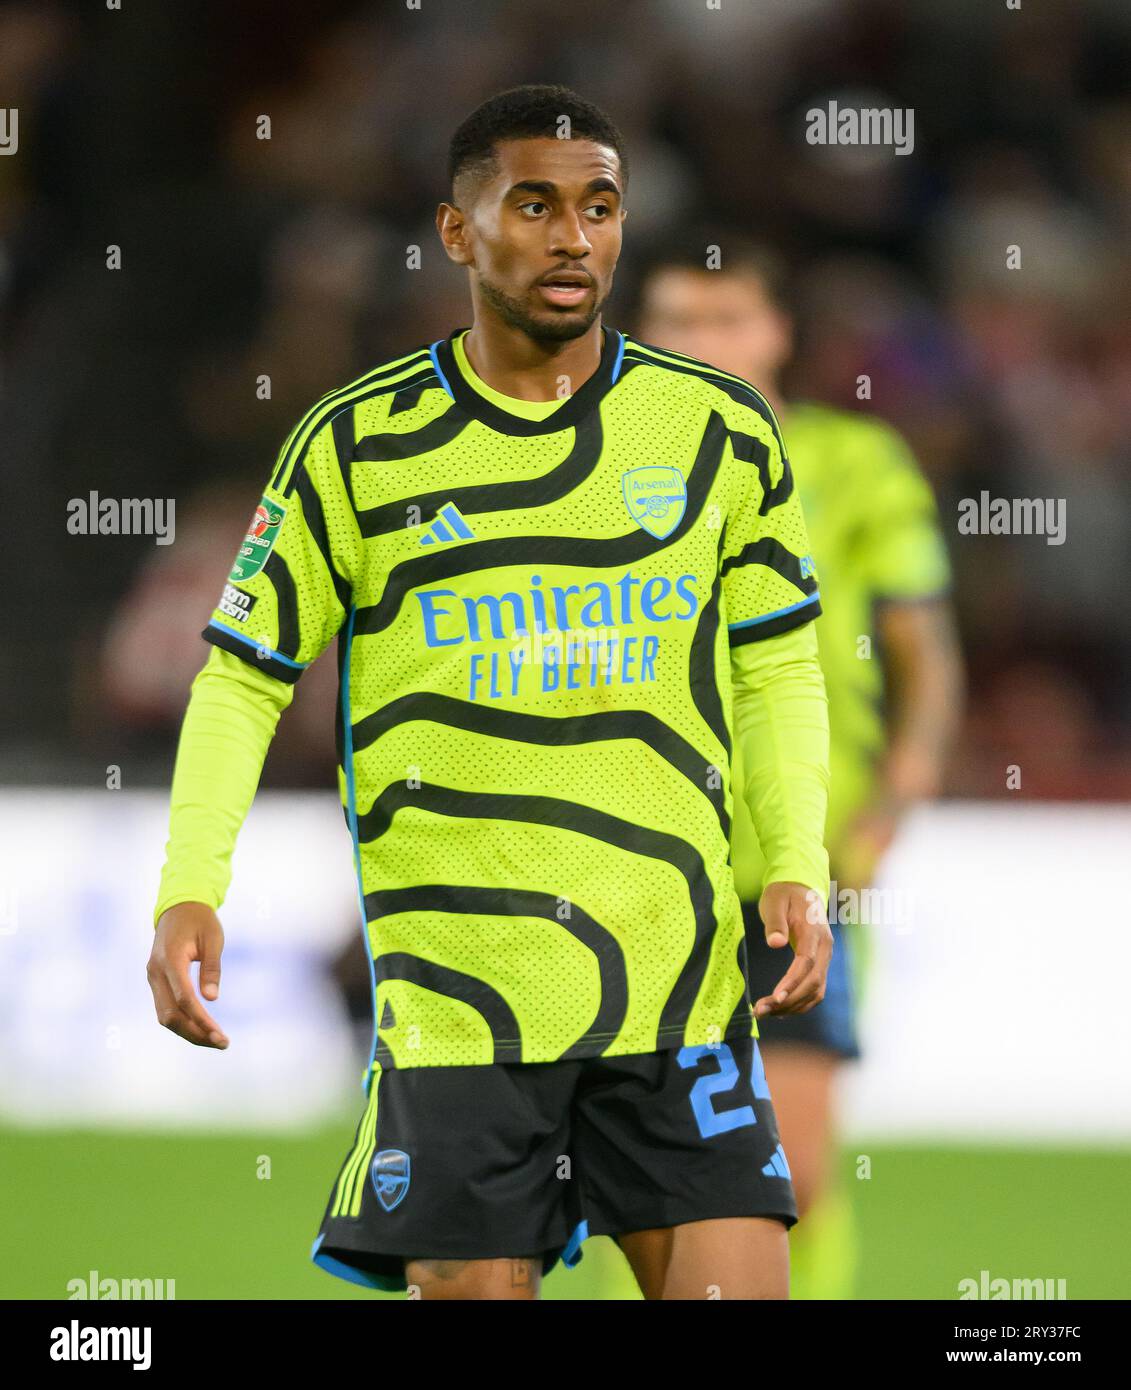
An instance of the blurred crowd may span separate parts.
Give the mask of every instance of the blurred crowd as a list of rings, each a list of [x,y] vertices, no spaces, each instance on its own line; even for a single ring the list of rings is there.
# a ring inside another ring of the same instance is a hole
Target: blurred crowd
[[[19,109],[19,150],[0,160],[0,490],[6,599],[0,635],[0,766],[9,781],[68,780],[113,763],[154,784],[166,780],[190,680],[207,655],[200,635],[283,437],[316,398],[381,361],[469,322],[465,273],[446,263],[433,227],[451,131],[488,94],[523,81],[565,82],[606,108],[625,134],[632,163],[625,250],[606,321],[631,331],[642,251],[688,222],[740,226],[778,248],[790,263],[802,336],[790,393],[882,415],[906,434],[935,487],[955,563],[957,604],[971,680],[968,718],[949,787],[956,795],[1007,796],[1005,766],[1023,767],[1021,796],[1117,798],[1131,791],[1131,611],[1111,590],[1131,547],[1131,10],[1123,0],[971,0],[697,0],[506,0],[285,4],[254,0],[105,8],[38,1],[0,9],[0,107]],[[323,785],[331,779],[334,664],[327,658],[302,679],[265,779]],[[807,144],[805,112],[831,102],[914,109],[914,153]],[[177,540],[69,534],[66,503],[101,496],[175,498]],[[1065,499],[1068,538],[959,535],[958,503],[980,495]]]

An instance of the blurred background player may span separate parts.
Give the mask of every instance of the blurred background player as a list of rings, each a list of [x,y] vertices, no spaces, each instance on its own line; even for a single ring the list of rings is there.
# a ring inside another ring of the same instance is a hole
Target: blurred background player
[[[948,590],[951,575],[931,490],[902,436],[877,417],[786,398],[781,380],[794,351],[794,326],[785,291],[784,267],[773,252],[740,236],[706,232],[655,254],[641,277],[638,331],[644,341],[709,362],[758,386],[778,414],[809,526],[824,608],[817,638],[828,689],[831,744],[827,840],[833,884],[829,915],[836,943],[824,1001],[805,1015],[758,1017],[764,1054],[802,1219],[791,1238],[795,1297],[845,1298],[852,1292],[854,1249],[850,1207],[836,1184],[835,1079],[843,1062],[858,1057],[853,981],[860,978],[861,896],[904,814],[917,803],[940,794],[946,757],[959,725],[963,673]],[[731,856],[747,929],[751,1000],[769,997],[790,962],[790,951],[768,946],[758,911],[764,861],[748,811],[735,802]]]

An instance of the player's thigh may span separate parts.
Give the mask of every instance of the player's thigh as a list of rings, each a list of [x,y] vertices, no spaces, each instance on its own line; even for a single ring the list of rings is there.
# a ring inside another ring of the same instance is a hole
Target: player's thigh
[[[626,1258],[642,1294],[646,1300],[660,1300],[663,1296],[664,1283],[671,1254],[672,1240],[672,1227],[623,1233],[615,1237],[616,1241]]]
[[[670,1300],[725,1299],[754,1300],[777,1300],[789,1297],[789,1257],[786,1225],[775,1218],[739,1218],[705,1220],[622,1235],[618,1240],[646,1298]]]
[[[539,1296],[543,1258],[539,1256],[467,1260],[410,1258],[405,1261],[405,1279],[411,1295],[424,1300],[533,1300]]]

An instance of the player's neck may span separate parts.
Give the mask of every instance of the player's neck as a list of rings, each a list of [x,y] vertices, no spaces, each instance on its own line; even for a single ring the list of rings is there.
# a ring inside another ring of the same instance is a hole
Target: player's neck
[[[537,402],[546,402],[572,395],[597,371],[601,361],[603,340],[599,316],[582,336],[561,342],[536,341],[522,331],[498,320],[478,318],[463,340],[463,349],[474,372],[492,389],[512,398]]]

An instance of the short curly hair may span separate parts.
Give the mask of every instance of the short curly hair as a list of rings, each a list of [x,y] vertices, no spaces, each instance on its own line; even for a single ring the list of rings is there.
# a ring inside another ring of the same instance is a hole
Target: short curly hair
[[[453,190],[457,176],[471,172],[489,176],[496,167],[496,143],[508,139],[558,137],[562,116],[569,119],[570,138],[585,138],[612,148],[618,156],[624,185],[628,183],[628,163],[622,135],[612,120],[598,107],[563,85],[532,84],[512,88],[495,95],[475,109],[460,125],[452,137],[449,148],[448,173]]]

